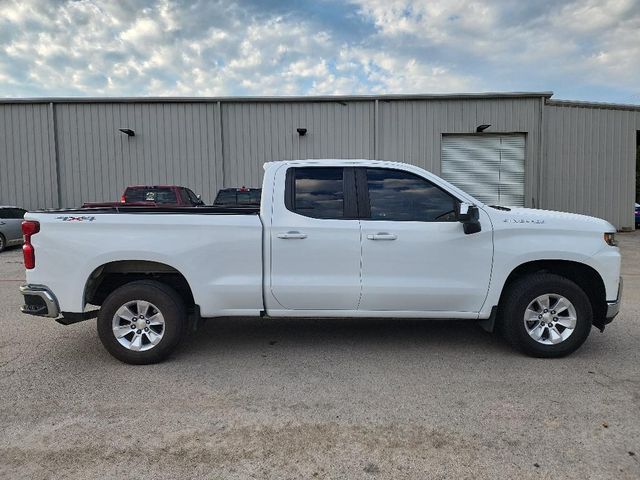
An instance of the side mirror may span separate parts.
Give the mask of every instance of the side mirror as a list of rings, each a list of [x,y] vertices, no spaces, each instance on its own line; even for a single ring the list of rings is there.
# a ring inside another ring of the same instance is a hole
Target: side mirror
[[[463,224],[464,234],[470,234],[477,233],[481,231],[481,225],[479,221],[479,211],[477,207],[463,202],[459,204],[458,215],[458,220]]]

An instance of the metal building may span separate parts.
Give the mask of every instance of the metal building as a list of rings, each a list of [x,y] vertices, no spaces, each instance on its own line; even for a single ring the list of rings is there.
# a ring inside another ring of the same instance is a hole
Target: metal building
[[[326,158],[363,158],[401,161],[424,167],[488,202],[576,212],[605,218],[621,229],[633,229],[636,176],[636,155],[640,134],[640,106],[572,102],[551,100],[552,92],[437,95],[405,95],[255,98],[68,98],[0,100],[0,204],[14,204],[31,209],[50,207],[72,207],[88,201],[116,201],[127,184],[178,184],[188,186],[210,203],[220,187],[260,186],[264,162],[283,159]]]

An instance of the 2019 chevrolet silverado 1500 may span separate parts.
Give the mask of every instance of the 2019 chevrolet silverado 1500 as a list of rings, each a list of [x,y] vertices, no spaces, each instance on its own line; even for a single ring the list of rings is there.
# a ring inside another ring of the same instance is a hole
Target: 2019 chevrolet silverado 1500
[[[188,327],[202,317],[237,316],[307,317],[381,317],[459,319],[479,320],[486,329],[499,328],[511,344],[528,354],[541,357],[558,357],[574,351],[585,341],[593,325],[602,329],[619,311],[621,286],[620,273],[621,256],[614,239],[615,228],[605,220],[574,214],[529,209],[488,206],[431,173],[407,164],[365,160],[305,160],[267,163],[260,207],[150,208],[131,207],[29,212],[23,225],[27,284],[22,286],[25,313],[57,318],[64,325],[97,316],[98,335],[109,352],[124,362],[140,364],[160,361],[176,347]]]

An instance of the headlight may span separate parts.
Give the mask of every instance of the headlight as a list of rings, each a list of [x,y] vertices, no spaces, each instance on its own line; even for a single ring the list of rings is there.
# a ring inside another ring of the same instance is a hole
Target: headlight
[[[604,240],[608,245],[612,246],[616,246],[618,245],[616,240],[615,237],[615,233],[604,233]]]

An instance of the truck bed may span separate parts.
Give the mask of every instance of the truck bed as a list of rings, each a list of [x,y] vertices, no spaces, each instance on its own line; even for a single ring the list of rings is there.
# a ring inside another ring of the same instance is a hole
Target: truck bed
[[[131,262],[145,262],[172,268],[183,275],[203,316],[254,315],[263,310],[262,291],[262,223],[257,209],[205,207],[123,207],[65,209],[26,213],[25,219],[39,222],[40,230],[32,239],[36,257],[35,268],[27,271],[27,283],[43,283],[54,291],[62,311],[83,312],[85,304],[84,294],[88,280],[99,273],[101,267],[114,263]]]

